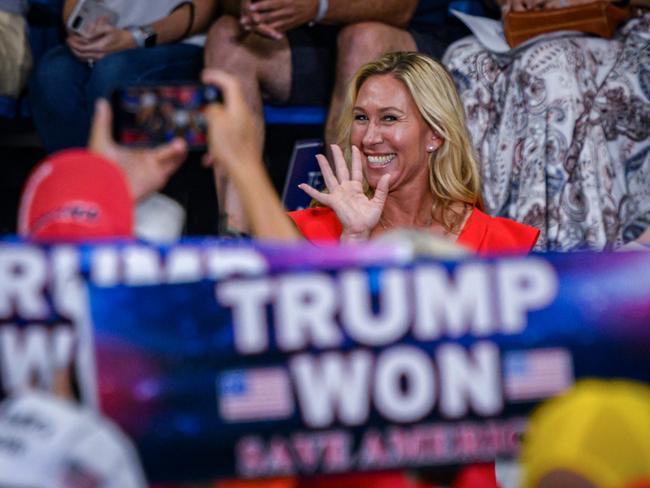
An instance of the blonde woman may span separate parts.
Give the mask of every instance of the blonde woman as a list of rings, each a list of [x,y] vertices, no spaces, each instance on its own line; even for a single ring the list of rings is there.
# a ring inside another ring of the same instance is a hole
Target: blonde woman
[[[240,88],[233,79],[219,72],[204,72],[204,82],[217,84],[224,90],[225,105],[212,108],[210,150],[214,160],[223,165],[235,184],[254,235],[258,237],[292,239],[301,236],[313,241],[358,242],[377,237],[390,229],[413,228],[439,236],[482,254],[500,252],[529,252],[540,234],[537,229],[506,219],[490,217],[481,211],[482,206],[477,165],[465,126],[462,106],[451,78],[442,65],[424,55],[416,53],[389,53],[360,68],[351,82],[341,118],[339,144],[332,146],[334,171],[324,156],[319,155],[318,160],[328,191],[321,192],[305,184],[300,187],[323,206],[290,213],[294,225],[285,217],[279,201],[272,191],[253,143],[251,116],[244,107]]]

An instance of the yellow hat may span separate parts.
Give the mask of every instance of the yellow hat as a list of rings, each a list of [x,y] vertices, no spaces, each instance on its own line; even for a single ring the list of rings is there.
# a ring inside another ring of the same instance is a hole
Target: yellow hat
[[[585,478],[599,488],[619,487],[639,480],[650,479],[650,388],[642,384],[626,381],[583,380],[575,385],[568,393],[543,404],[532,415],[522,450],[523,484],[526,488],[536,487],[545,475],[554,470],[568,470]]]

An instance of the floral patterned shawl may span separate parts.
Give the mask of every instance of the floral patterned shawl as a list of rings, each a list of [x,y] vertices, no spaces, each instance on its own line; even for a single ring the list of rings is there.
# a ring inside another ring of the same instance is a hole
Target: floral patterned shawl
[[[650,223],[650,14],[630,21],[610,40],[576,34],[538,41],[524,48],[501,54],[490,53],[473,36],[459,40],[448,49],[443,60],[454,76],[466,110],[468,127],[482,163],[481,170],[486,207],[490,214],[508,217],[539,228],[541,233],[536,250],[610,249],[634,238]]]

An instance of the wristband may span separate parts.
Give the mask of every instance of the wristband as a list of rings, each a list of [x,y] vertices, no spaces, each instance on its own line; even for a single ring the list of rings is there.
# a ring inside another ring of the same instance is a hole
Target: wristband
[[[125,29],[130,32],[134,39],[136,44],[140,48],[148,48],[156,46],[157,42],[157,34],[151,25],[147,25],[143,26],[129,27]]]
[[[322,21],[325,17],[327,13],[329,5],[329,0],[319,0],[319,5],[318,10],[316,16],[308,25],[312,26]]]
[[[139,27],[133,26],[135,27],[127,27],[126,30],[131,33],[135,42],[137,47],[140,48],[144,48],[145,35]]]

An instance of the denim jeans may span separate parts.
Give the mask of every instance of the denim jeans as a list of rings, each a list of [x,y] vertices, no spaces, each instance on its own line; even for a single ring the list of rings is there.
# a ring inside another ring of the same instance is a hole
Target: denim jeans
[[[38,64],[30,80],[29,93],[34,122],[47,153],[70,147],[86,146],[95,100],[100,97],[108,97],[115,87],[128,83],[197,80],[202,66],[203,48],[188,44],[177,43],[147,48],[139,48],[113,53],[96,62],[92,67],[75,57],[66,45],[57,46],[46,53]]]

